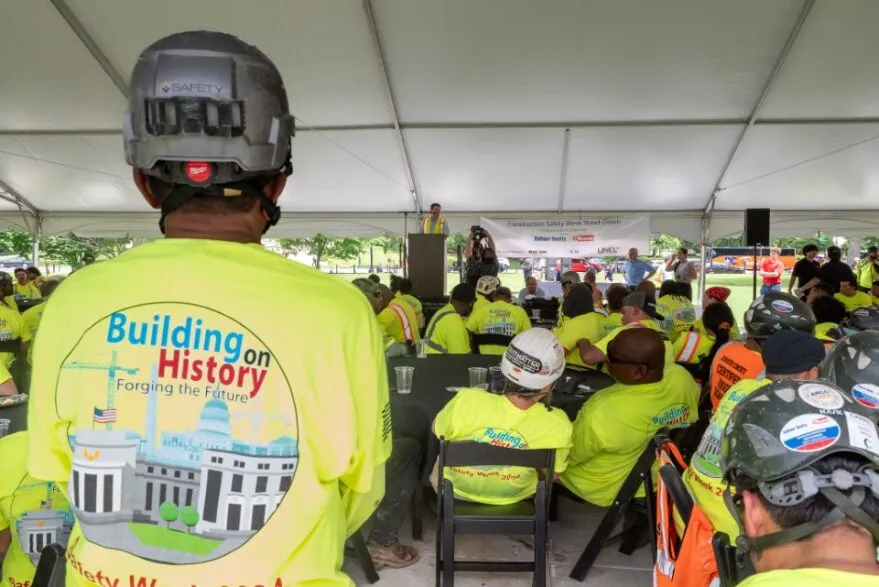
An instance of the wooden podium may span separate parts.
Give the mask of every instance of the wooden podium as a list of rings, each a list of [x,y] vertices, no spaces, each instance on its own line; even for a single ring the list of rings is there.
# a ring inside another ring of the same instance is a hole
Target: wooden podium
[[[445,241],[445,236],[438,234],[417,234],[413,233],[408,235],[408,275],[413,285],[413,295],[418,298],[432,300],[443,298],[446,294],[447,260]]]

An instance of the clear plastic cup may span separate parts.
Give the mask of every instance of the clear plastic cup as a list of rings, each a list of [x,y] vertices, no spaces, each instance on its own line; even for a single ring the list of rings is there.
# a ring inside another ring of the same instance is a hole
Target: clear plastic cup
[[[468,369],[469,375],[469,385],[471,388],[488,389],[487,379],[488,369],[481,367],[472,367]]]
[[[415,341],[415,346],[417,358],[427,358],[427,347],[426,340],[421,340]]]
[[[397,392],[401,394],[407,394],[411,393],[415,367],[407,366],[399,366],[395,368],[395,372],[397,388]]]
[[[541,317],[541,310],[539,309],[532,309],[532,318],[535,320],[539,320]]]
[[[504,378],[500,366],[494,366],[489,368],[488,380],[489,382],[488,390],[494,393],[502,393],[504,386]]]
[[[0,419],[0,438],[8,434],[9,428],[11,424],[11,420],[7,419]]]

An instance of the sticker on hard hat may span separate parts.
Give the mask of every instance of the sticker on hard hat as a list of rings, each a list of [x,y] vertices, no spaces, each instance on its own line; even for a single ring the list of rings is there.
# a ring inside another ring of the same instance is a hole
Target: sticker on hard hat
[[[845,402],[841,394],[835,390],[820,384],[802,384],[798,390],[798,394],[803,401],[813,407],[830,410],[837,410],[842,408]]]
[[[866,450],[879,455],[879,433],[875,424],[869,419],[859,414],[846,411],[845,413],[849,432],[849,439],[852,446]]]
[[[854,386],[851,391],[853,399],[861,405],[874,410],[879,409],[879,386],[867,383],[862,383]]]
[[[205,183],[210,180],[213,174],[213,170],[211,164],[206,162],[187,162],[185,168],[185,172],[188,178],[193,181],[199,183]]]
[[[518,367],[527,372],[532,373],[540,373],[542,366],[542,362],[511,344],[505,352],[505,357],[514,367]]]
[[[837,422],[829,416],[814,414],[806,414],[791,419],[782,428],[779,439],[786,448],[792,451],[806,453],[819,451],[831,446],[837,442],[841,434],[841,429]]]
[[[779,313],[788,314],[792,313],[794,311],[794,307],[791,303],[784,300],[776,300],[771,303],[771,307]]]

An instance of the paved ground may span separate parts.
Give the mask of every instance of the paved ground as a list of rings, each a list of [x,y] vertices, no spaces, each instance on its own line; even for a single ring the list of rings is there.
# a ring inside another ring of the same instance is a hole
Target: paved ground
[[[631,556],[621,555],[613,545],[605,549],[582,585],[567,576],[600,521],[604,511],[600,508],[577,504],[562,498],[560,504],[560,521],[551,524],[550,576],[548,584],[555,586],[618,587],[649,587],[652,583],[652,559],[647,547],[641,548]],[[435,518],[428,512],[425,519],[424,541],[415,543],[421,554],[421,559],[417,564],[406,569],[379,569],[380,580],[378,586],[410,587],[433,585],[435,578]],[[512,539],[502,536],[477,536],[457,537],[457,557],[461,559],[489,559],[528,560],[532,553],[528,548]],[[486,573],[456,573],[455,587],[486,587],[490,586],[527,587],[531,585],[532,574]],[[367,585],[364,576],[354,560],[348,558],[345,569],[358,585]],[[401,535],[401,542],[412,543],[410,536],[411,523],[407,520]]]

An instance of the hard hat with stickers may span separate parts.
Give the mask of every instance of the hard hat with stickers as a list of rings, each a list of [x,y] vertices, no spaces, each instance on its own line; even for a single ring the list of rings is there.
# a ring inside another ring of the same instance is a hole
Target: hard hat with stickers
[[[744,326],[749,336],[756,339],[767,338],[779,331],[788,330],[794,330],[813,334],[816,323],[815,317],[811,309],[806,303],[792,295],[782,292],[770,292],[755,299],[745,314]]]
[[[867,307],[857,308],[849,313],[840,323],[839,326],[845,334],[851,334],[864,331],[879,331],[879,307],[873,306]]]
[[[733,488],[737,478],[742,475],[755,481],[759,492],[765,501],[775,507],[791,507],[800,505],[821,494],[836,507],[825,517],[760,537],[746,538],[737,501],[741,495],[740,490],[735,497],[729,488],[725,493],[726,503],[743,532],[737,546],[744,551],[757,551],[806,538],[847,517],[865,528],[879,542],[879,525],[861,507],[868,491],[879,500],[879,434],[873,413],[838,387],[826,381],[779,380],[754,392],[738,405],[730,417],[721,440],[720,463],[724,478]],[[863,461],[864,465],[855,473],[841,468],[823,473],[813,466],[829,455],[845,454]]]
[[[834,344],[829,350],[819,369],[819,376],[833,383],[850,395],[855,402],[873,411],[874,420],[879,418],[879,331],[864,331],[847,336]]]

